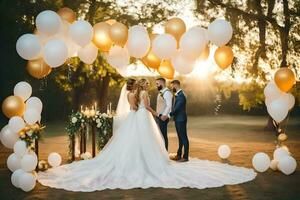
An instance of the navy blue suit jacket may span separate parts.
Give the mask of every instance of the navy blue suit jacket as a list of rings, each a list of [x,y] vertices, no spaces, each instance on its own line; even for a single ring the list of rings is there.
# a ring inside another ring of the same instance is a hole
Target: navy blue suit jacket
[[[183,92],[184,91],[180,91],[177,95],[176,97],[175,95],[175,100],[174,105],[170,114],[171,117],[174,117],[174,121],[187,121],[186,104],[186,98]]]

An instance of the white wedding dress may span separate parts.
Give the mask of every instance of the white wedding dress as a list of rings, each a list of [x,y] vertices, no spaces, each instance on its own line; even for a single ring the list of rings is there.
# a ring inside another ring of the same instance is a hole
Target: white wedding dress
[[[186,187],[202,189],[242,183],[255,179],[256,174],[253,169],[249,169],[220,163],[219,162],[190,158],[189,162],[180,163],[170,160],[164,146],[163,138],[152,115],[146,110],[142,100],[137,111],[130,111],[114,132],[112,137],[108,143],[98,156],[93,159],[80,161],[54,168],[48,169],[47,171],[38,173],[38,181],[43,185],[55,188],[59,188],[71,191],[78,191],[89,192],[97,190],[112,189],[120,188],[120,189],[143,188],[157,187],[168,188],[179,188]]]

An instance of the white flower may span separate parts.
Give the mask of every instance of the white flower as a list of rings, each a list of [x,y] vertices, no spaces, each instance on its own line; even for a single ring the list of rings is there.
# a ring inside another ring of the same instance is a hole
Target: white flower
[[[31,130],[25,133],[30,137],[32,136],[33,131]]]
[[[106,117],[107,117],[109,116],[105,113],[104,113],[102,114],[101,115],[101,116]]]
[[[83,153],[79,156],[83,159],[86,160],[92,158],[92,157],[91,153],[87,152]]]
[[[101,113],[98,111],[97,110],[96,115],[99,115]]]
[[[101,127],[101,123],[97,123],[97,128],[100,128]]]
[[[72,117],[71,122],[72,120],[73,125],[74,124],[77,122],[77,118],[76,117]]]
[[[97,119],[96,122],[97,124],[100,123],[100,119]]]
[[[84,123],[84,120],[82,118],[81,122]]]

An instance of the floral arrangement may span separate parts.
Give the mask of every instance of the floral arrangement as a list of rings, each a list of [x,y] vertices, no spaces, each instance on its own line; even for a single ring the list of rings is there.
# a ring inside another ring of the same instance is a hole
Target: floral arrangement
[[[46,127],[41,125],[37,123],[33,125],[25,125],[27,126],[20,131],[19,132],[19,138],[27,143],[27,147],[33,146],[32,145],[35,140],[39,140],[40,139],[41,131]]]
[[[93,110],[87,111],[82,111],[82,109],[79,113],[79,111],[75,113],[73,111],[69,117],[69,122],[66,129],[68,133],[70,142],[69,145],[69,155],[71,156],[73,153],[73,147],[74,143],[72,142],[75,138],[74,137],[79,133],[84,130],[84,127],[96,127],[96,139],[97,149],[98,151],[102,149],[108,141],[112,135],[112,122],[113,124],[112,116],[105,113],[101,113],[98,111]]]

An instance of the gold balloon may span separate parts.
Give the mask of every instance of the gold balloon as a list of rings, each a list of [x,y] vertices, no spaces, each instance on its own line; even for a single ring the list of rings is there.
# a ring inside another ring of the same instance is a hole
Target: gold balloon
[[[119,22],[117,22],[113,24],[112,23],[109,34],[111,39],[115,44],[123,47],[126,44],[128,36],[128,31],[127,27],[123,24]]]
[[[26,125],[24,129],[22,130],[26,132],[32,129],[31,128],[31,127],[27,125]]]
[[[110,49],[112,45],[112,41],[109,34],[111,26],[111,25],[108,24],[104,22],[100,22],[100,23],[95,24],[93,28],[94,30],[93,42],[101,51],[108,52]]]
[[[160,67],[161,60],[153,53],[151,49],[150,50],[145,57],[144,57],[140,60],[144,63],[143,64],[150,68],[157,69],[158,69],[159,65]]]
[[[19,134],[21,137],[24,137],[26,133],[24,132],[26,131],[20,131]]]
[[[51,73],[52,69],[52,68],[47,65],[42,58],[40,58],[36,60],[32,60],[28,61],[27,66],[27,70],[30,75],[38,79],[44,78],[46,76]]]
[[[287,140],[288,137],[287,136],[285,133],[281,133],[278,137],[278,140],[282,142],[286,140]]]
[[[179,18],[173,18],[169,20],[168,20],[165,25],[165,32],[169,34],[170,34],[175,37],[178,42],[183,34],[184,34],[186,30],[186,26],[183,20]]]
[[[141,59],[141,60],[145,66],[150,67],[148,68],[158,69],[158,68],[160,65],[161,61],[152,51],[152,49],[150,49],[148,53],[147,52],[146,56]],[[150,40],[153,41],[154,39],[158,34],[150,34]]]
[[[199,61],[200,60],[204,61],[207,60],[208,56],[209,58],[210,50],[208,45],[206,45],[205,49],[202,51],[199,57]]]
[[[25,109],[25,104],[21,98],[17,96],[9,96],[3,101],[2,106],[2,110],[5,116],[9,118],[13,117],[14,116],[18,116],[22,117],[24,113]]]
[[[76,19],[76,13],[71,9],[67,7],[62,7],[64,8],[59,9],[57,12],[60,17],[64,20],[68,21],[69,23],[73,23]]]
[[[293,72],[293,71],[286,67],[282,68],[280,68],[275,74],[275,82],[279,89],[283,91],[283,92],[287,92],[292,88],[295,83],[295,76]]]
[[[162,61],[158,69],[158,73],[163,77],[167,79],[173,79],[174,77],[175,71],[172,65],[170,60],[165,60],[163,61]]]
[[[117,20],[111,19],[108,20],[104,22],[108,24],[111,25],[112,25],[117,22],[115,21]]]
[[[217,64],[221,69],[225,69],[231,65],[233,61],[234,55],[233,57],[233,52],[231,48],[227,46],[221,46],[220,48],[219,46],[215,52],[214,57],[215,61]]]

